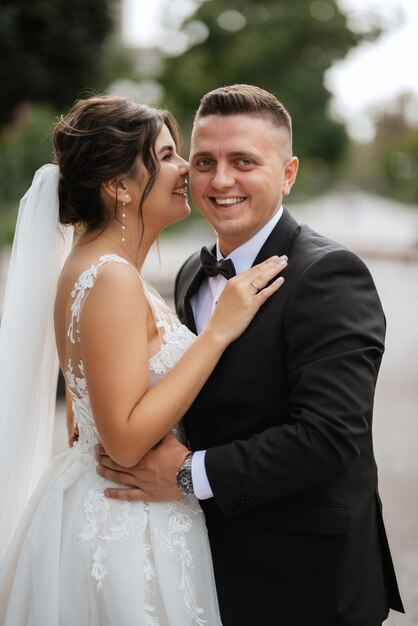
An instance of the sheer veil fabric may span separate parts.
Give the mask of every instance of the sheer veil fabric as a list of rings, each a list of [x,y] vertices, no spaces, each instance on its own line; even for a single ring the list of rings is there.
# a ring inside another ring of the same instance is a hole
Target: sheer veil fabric
[[[57,282],[65,260],[71,249],[73,237],[73,227],[64,227],[59,224],[59,211],[58,190],[59,170],[57,166],[49,164],[40,168],[36,173],[30,188],[21,200],[7,283],[0,330],[0,559],[3,554],[19,518],[50,457],[54,419],[58,364],[54,333],[53,313]]]

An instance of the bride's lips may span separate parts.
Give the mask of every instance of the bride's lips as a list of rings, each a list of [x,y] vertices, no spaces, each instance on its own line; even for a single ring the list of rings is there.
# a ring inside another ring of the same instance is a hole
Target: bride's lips
[[[187,183],[181,186],[174,189],[173,188],[172,194],[177,195],[186,196],[187,198]]]

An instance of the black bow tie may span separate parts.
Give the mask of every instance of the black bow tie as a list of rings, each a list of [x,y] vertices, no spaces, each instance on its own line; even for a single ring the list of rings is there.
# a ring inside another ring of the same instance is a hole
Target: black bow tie
[[[207,248],[208,247],[203,247],[200,254],[200,258],[202,267],[206,274],[211,277],[215,276],[219,274],[223,275],[227,279],[234,277],[236,273],[234,265],[231,259],[224,259],[218,262],[216,258]]]

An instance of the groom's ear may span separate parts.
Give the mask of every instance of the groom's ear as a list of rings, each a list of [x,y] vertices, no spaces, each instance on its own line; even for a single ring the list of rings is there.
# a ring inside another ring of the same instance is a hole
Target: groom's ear
[[[282,192],[283,196],[289,195],[291,189],[296,179],[297,174],[298,170],[299,162],[298,157],[292,156],[287,162],[284,169],[284,174],[282,186]]]

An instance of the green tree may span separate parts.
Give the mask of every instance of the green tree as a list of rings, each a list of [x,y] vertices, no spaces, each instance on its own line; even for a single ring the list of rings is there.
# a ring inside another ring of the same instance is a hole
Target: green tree
[[[352,144],[345,166],[351,182],[358,187],[373,191],[381,195],[392,197],[400,201],[418,205],[418,187],[417,183],[418,169],[418,128],[417,121],[409,120],[408,111],[417,111],[418,99],[411,94],[403,94],[393,103],[391,111],[382,113],[375,119],[375,135],[373,141],[366,145]]]
[[[120,0],[10,0],[0,0],[0,79],[2,87],[0,102],[0,244],[11,241],[19,199],[28,187],[36,169],[51,158],[51,129],[58,116],[69,108],[76,98],[85,96],[94,91],[102,91],[119,76],[136,78],[135,59],[122,44],[116,27]]]
[[[192,41],[196,34],[206,33],[207,37],[179,56],[167,59],[164,72],[160,79],[166,90],[166,103],[177,116],[187,137],[190,132],[192,117],[204,92],[221,85],[239,82],[256,84],[274,93],[287,107],[294,121],[294,152],[303,160],[298,188],[309,182],[310,191],[326,182],[332,166],[338,162],[345,148],[347,140],[344,126],[331,119],[327,112],[331,95],[324,84],[324,73],[335,61],[344,57],[349,49],[357,45],[363,36],[348,29],[346,16],[341,13],[336,0],[227,0],[207,0],[201,4],[196,13],[185,21],[182,27],[183,34]]]
[[[82,89],[97,86],[100,73],[101,54],[103,42],[113,27],[112,0],[1,0],[0,11],[0,80],[2,95],[0,102],[0,127],[12,120],[21,103],[27,102],[48,104],[57,107],[66,106],[74,100]]]

